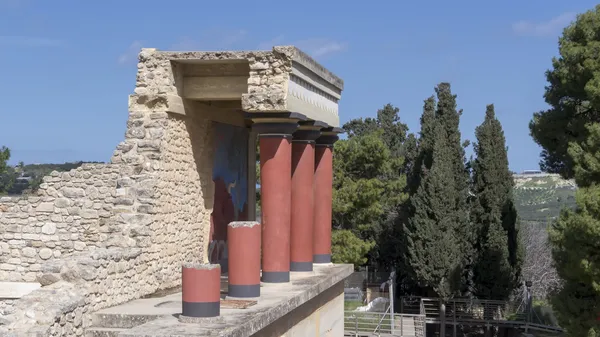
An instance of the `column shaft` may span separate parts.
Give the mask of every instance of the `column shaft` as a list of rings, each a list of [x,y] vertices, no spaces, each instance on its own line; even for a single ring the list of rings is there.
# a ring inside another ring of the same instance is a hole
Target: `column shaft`
[[[291,226],[291,271],[313,271],[313,228],[314,216],[313,207],[314,191],[313,187],[315,158],[315,148],[314,141],[310,140],[294,140],[292,143],[292,163]]]
[[[314,263],[331,263],[331,242],[332,220],[332,194],[333,172],[333,145],[317,144],[315,150],[314,194],[314,240],[313,259]]]
[[[289,282],[290,258],[290,234],[291,200],[291,135],[285,134],[262,134],[259,139],[260,153],[262,220],[262,281],[272,283]]]

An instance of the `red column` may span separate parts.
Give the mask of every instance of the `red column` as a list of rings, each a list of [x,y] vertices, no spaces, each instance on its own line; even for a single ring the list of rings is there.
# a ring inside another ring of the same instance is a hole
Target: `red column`
[[[182,268],[182,316],[187,317],[215,317],[220,315],[220,280],[221,272],[220,265],[216,264],[184,264]]]
[[[299,130],[294,135],[294,139],[292,143],[292,169],[291,220],[291,260],[290,265],[291,271],[305,272],[313,270],[313,252],[314,192],[313,186],[315,161],[315,139],[320,135],[320,131],[316,130]]]
[[[255,298],[260,296],[260,261],[261,239],[261,225],[257,222],[245,222],[232,222],[228,224],[228,230],[227,234],[228,240],[228,261],[229,265],[228,276],[228,296],[235,298]]]
[[[259,136],[261,181],[262,227],[262,282],[275,283],[289,282],[290,260],[290,229],[291,207],[291,133],[289,134],[263,134]]]
[[[314,235],[313,262],[318,264],[327,263],[331,263],[331,241],[332,219],[332,194],[333,172],[333,143],[338,139],[337,136],[324,135],[317,140],[315,152],[314,194]]]

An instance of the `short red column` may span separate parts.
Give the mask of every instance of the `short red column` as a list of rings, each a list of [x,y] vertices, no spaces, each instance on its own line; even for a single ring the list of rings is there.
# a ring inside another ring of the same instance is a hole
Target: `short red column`
[[[215,317],[220,315],[220,282],[221,272],[220,265],[216,264],[197,264],[189,263],[182,266],[182,316],[189,317]]]
[[[290,260],[290,233],[291,199],[291,133],[289,134],[261,134],[259,137],[260,155],[262,222],[262,282],[275,283],[289,282]]]
[[[308,272],[313,270],[313,255],[314,191],[313,187],[315,160],[315,140],[320,134],[320,130],[305,130],[301,129],[294,133],[294,138],[292,142],[292,179],[291,212],[291,254],[290,270],[298,272]]]
[[[255,298],[260,296],[261,238],[261,225],[257,222],[230,222],[227,230],[228,244],[229,267],[228,276],[228,296],[235,298]]]
[[[313,262],[317,264],[331,263],[331,242],[332,220],[332,194],[333,172],[333,143],[339,138],[335,135],[329,135],[325,134],[317,140],[315,152],[314,192],[314,229]]]

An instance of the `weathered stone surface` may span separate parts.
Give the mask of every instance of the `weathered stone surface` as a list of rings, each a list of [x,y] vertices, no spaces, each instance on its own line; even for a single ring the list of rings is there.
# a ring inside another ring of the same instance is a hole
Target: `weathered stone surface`
[[[53,235],[56,231],[56,224],[52,223],[45,223],[42,227],[41,231],[42,231],[43,234]]]
[[[0,299],[15,299],[20,298],[40,288],[42,286],[38,283],[10,282],[0,282]]]
[[[38,280],[44,287],[15,302],[6,319],[8,323],[0,326],[17,335],[64,336],[81,336],[91,323],[90,313],[164,289],[180,285],[181,263],[193,259],[208,260],[208,239],[214,192],[212,175],[214,151],[214,121],[223,117],[228,124],[245,125],[238,106],[227,113],[204,104],[185,102],[179,96],[182,72],[187,67],[197,67],[197,62],[184,65],[178,62],[190,59],[220,61],[212,64],[217,70],[230,59],[245,66],[249,91],[240,98],[243,110],[251,112],[285,111],[288,103],[288,86],[294,61],[318,70],[320,78],[329,78],[327,72],[300,58],[293,47],[277,47],[273,51],[243,52],[172,53],[145,49],[140,54],[134,93],[129,97],[129,115],[125,140],[118,145],[109,164],[86,164],[68,172],[53,172],[44,178],[37,195],[24,198],[0,198],[0,280]]]
[[[41,259],[46,260],[52,257],[52,250],[48,248],[43,248],[39,250],[39,255]]]
[[[36,209],[37,212],[54,212],[54,207],[53,203],[48,202],[44,202],[39,204]]]

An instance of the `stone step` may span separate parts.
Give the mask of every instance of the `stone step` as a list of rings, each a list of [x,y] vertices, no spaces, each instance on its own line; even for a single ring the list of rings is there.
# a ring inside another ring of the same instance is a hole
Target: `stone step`
[[[92,327],[87,329],[86,328],[86,332],[85,336],[88,337],[118,337],[119,334],[128,330],[129,329],[111,328],[102,328]]]
[[[116,328],[129,329],[145,323],[158,318],[157,315],[129,314],[109,313],[102,312],[98,313],[94,313],[92,316],[92,326],[100,328]]]

